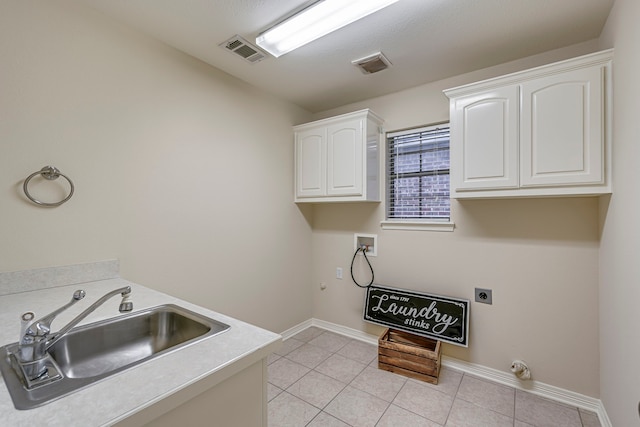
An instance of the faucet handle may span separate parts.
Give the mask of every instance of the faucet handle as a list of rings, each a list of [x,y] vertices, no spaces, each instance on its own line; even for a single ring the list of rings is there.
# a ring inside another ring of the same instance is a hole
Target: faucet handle
[[[27,328],[32,324],[35,317],[35,316],[34,312],[29,311],[22,314],[20,318],[21,319],[20,334],[20,342],[25,335]]]
[[[83,290],[76,290],[73,295],[71,300],[68,303],[36,321],[32,321],[25,329],[24,333],[22,335],[23,339],[29,336],[46,336],[50,331],[52,323],[56,316],[86,296],[86,292]],[[23,313],[23,319],[25,315],[32,312]]]
[[[73,295],[72,298],[72,300],[73,302],[78,301],[82,299],[86,296],[86,292],[83,290],[76,290]]]

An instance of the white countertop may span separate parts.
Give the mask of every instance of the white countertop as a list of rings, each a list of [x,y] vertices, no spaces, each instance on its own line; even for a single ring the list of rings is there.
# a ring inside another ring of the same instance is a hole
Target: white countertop
[[[100,381],[69,395],[40,407],[28,410],[16,410],[3,380],[0,386],[0,417],[3,425],[12,426],[109,426],[121,421],[195,383],[206,383],[206,387],[213,387],[235,373],[266,357],[280,346],[281,339],[279,335],[187,302],[119,278],[112,278],[85,283],[4,295],[0,296],[0,345],[17,342],[20,328],[19,316],[26,311],[36,312],[36,319],[69,302],[75,289],[84,289],[87,293],[86,297],[58,316],[51,326],[55,332],[96,300],[109,291],[128,285],[132,287],[131,299],[134,305],[134,311],[164,304],[175,304],[232,326],[227,331],[163,355]],[[120,297],[116,296],[91,313],[80,325],[91,323],[120,315],[118,308]]]

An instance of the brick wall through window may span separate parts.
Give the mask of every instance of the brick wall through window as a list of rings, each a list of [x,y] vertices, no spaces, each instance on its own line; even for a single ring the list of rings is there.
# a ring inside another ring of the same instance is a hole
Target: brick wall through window
[[[450,216],[449,177],[449,123],[440,125],[387,134],[387,219],[426,219],[449,220]]]

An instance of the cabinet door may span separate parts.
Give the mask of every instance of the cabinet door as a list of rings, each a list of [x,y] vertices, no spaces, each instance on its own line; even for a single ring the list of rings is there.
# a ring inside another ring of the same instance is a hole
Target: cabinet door
[[[518,184],[518,91],[517,84],[455,99],[451,110],[452,120],[451,167],[453,190],[458,191],[488,189],[516,188]]]
[[[326,132],[325,127],[301,131],[296,133],[295,147],[296,165],[296,197],[316,197],[326,195],[326,161],[327,157]]]
[[[603,130],[603,67],[598,65],[561,74],[539,78],[522,84],[521,163],[521,186],[526,187],[564,185],[599,184],[603,182],[604,143]]]
[[[354,196],[363,194],[363,170],[364,154],[363,119],[351,119],[327,126],[327,194],[338,196]]]

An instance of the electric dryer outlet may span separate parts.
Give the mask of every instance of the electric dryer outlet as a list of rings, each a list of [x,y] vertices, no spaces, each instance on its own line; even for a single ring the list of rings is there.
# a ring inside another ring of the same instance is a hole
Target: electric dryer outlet
[[[475,288],[475,302],[477,302],[492,305],[492,290],[490,289],[479,288]]]

